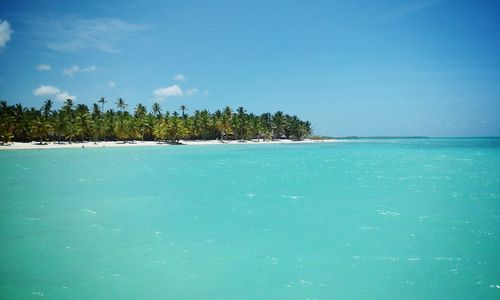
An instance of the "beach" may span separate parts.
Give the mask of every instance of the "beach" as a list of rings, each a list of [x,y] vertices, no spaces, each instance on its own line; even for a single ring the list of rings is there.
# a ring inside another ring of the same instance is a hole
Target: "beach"
[[[8,145],[4,145],[0,146],[0,150],[26,150],[49,149],[61,149],[84,148],[97,148],[120,147],[142,147],[146,146],[151,147],[158,147],[186,145],[250,145],[273,144],[292,144],[315,143],[325,143],[334,142],[337,140],[331,139],[318,140],[306,139],[298,141],[287,139],[281,139],[279,140],[255,140],[243,141],[231,140],[227,141],[215,140],[181,140],[178,145],[173,145],[168,143],[155,141],[129,141],[125,143],[118,141],[100,141],[95,143],[89,141],[83,142],[75,142],[71,143],[65,142],[60,143],[56,142],[49,142],[42,144],[38,142],[33,142],[29,143],[25,142],[14,142]]]

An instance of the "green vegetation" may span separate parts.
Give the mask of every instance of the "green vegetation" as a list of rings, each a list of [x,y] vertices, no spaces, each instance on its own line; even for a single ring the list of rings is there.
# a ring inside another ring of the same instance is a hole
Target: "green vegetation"
[[[118,98],[115,103],[117,110],[109,109],[105,111],[106,98],[102,97],[90,107],[84,104],[75,104],[72,99],[67,99],[59,110],[53,110],[53,100],[46,100],[40,109],[24,107],[20,104],[9,106],[6,101],[0,101],[0,143],[5,144],[13,141],[26,142],[36,140],[41,144],[47,140],[60,142],[89,141],[121,141],[125,143],[130,140],[153,140],[171,143],[178,143],[181,139],[188,140],[241,140],[262,139],[266,140],[286,138],[299,140],[311,136],[312,130],[310,122],[301,120],[296,116],[291,116],[279,111],[274,114],[266,113],[259,116],[248,112],[241,106],[234,112],[230,106],[212,113],[207,110],[195,110],[192,115],[187,114],[188,109],[184,104],[180,108],[181,114],[167,112],[163,113],[160,103],[153,103],[150,113],[143,104],[138,104],[131,114],[127,109],[128,105],[122,98]]]

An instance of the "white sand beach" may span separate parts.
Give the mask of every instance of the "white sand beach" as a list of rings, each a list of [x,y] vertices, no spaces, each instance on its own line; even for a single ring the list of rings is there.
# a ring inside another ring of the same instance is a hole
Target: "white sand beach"
[[[26,143],[20,142],[14,142],[7,145],[1,145],[0,150],[23,150],[46,149],[87,148],[127,147],[136,147],[153,146],[157,147],[174,146],[178,146],[166,143],[154,141],[129,141],[125,143],[113,141],[101,141],[96,143],[88,141],[84,142],[77,142],[69,143],[65,142],[61,143],[53,142],[48,142],[44,144],[37,142]],[[244,145],[279,144],[290,144],[313,143],[337,142],[333,139],[318,140],[306,139],[297,141],[286,139],[281,139],[279,140],[265,140],[267,141],[259,140],[240,141],[232,140],[228,141],[212,140],[186,140],[188,141],[181,140],[179,144],[186,145]]]

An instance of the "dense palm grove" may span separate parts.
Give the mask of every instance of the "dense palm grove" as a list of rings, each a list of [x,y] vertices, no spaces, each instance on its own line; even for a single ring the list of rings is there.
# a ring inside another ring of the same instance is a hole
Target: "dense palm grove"
[[[20,104],[9,106],[6,101],[0,101],[0,140],[2,144],[8,143],[13,141],[26,142],[35,140],[41,143],[47,140],[60,142],[91,141],[108,141],[153,140],[177,143],[182,139],[201,140],[217,139],[224,140],[277,139],[281,138],[302,139],[312,134],[311,124],[306,121],[302,121],[296,116],[289,116],[280,111],[273,114],[267,113],[260,115],[249,113],[241,106],[235,112],[229,107],[211,113],[207,110],[195,110],[192,115],[188,115],[186,106],[182,105],[179,113],[163,112],[159,103],[154,103],[150,111],[142,104],[136,105],[132,114],[127,110],[128,104],[120,97],[115,102],[116,110],[112,109],[105,110],[106,99],[102,97],[90,107],[84,104],[75,104],[72,99],[67,99],[59,110],[53,110],[53,100],[46,100],[40,109],[24,107]]]

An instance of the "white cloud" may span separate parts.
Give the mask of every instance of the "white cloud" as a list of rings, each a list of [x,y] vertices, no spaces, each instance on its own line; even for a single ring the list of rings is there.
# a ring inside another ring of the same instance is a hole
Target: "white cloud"
[[[54,86],[50,85],[40,85],[39,87],[33,90],[33,94],[36,96],[55,96],[56,100],[63,101],[69,98],[75,100],[76,96],[71,95],[66,91],[62,91],[58,88]]]
[[[116,83],[114,81],[110,81],[109,80],[108,85],[110,88],[115,88],[116,87]]]
[[[49,85],[40,85],[37,89],[33,90],[33,94],[37,96],[41,96],[54,95],[58,94],[61,92],[57,87]]]
[[[52,65],[46,64],[40,64],[38,65],[37,66],[37,70],[40,71],[50,71],[52,69],[51,66]]]
[[[174,80],[177,81],[185,81],[187,80],[186,76],[183,76],[185,75],[178,73],[180,74],[178,74],[174,76],[173,77]]]
[[[65,68],[62,73],[65,75],[67,75],[71,77],[75,74],[74,73],[80,72],[78,71],[81,69],[77,66],[71,66],[73,67]]]
[[[78,73],[87,72],[93,72],[97,70],[96,66],[90,66],[85,68],[81,68],[78,66],[70,66],[72,67],[64,68],[65,69],[61,72],[65,75],[67,75],[71,77],[75,75],[74,74]]]
[[[183,90],[179,85],[175,84],[170,86],[159,88],[153,91],[154,96],[158,100],[162,100],[169,97],[190,97],[195,95],[198,93],[198,89],[194,88],[191,88]]]
[[[190,88],[192,89],[186,89],[185,94],[185,96],[189,97],[192,96],[196,95],[198,92],[199,91],[195,88]]]
[[[40,18],[31,20],[33,28],[37,28],[35,35],[36,39],[47,47],[54,50],[64,52],[77,52],[87,50],[97,50],[111,53],[120,52],[119,45],[125,40],[133,37],[149,29],[149,25],[129,23],[119,19],[109,18],[83,19],[74,15],[68,16],[56,16],[50,19],[44,18]]]
[[[11,39],[11,35],[13,32],[13,31],[10,26],[9,22],[5,20],[3,21],[0,20],[0,49],[4,47],[9,40]]]
[[[92,65],[92,66],[85,68],[81,69],[81,72],[91,72],[96,71],[97,67],[96,69],[96,66]]]
[[[159,88],[153,91],[153,93],[157,99],[162,100],[165,98],[170,97],[181,97],[185,94],[184,93],[181,88],[177,85],[173,85],[167,87]]]
[[[209,95],[209,91],[205,90],[203,94],[206,96]]]
[[[65,101],[66,99],[70,99],[75,100],[77,96],[71,95],[66,91],[64,91],[56,95],[57,100],[61,101]]]

